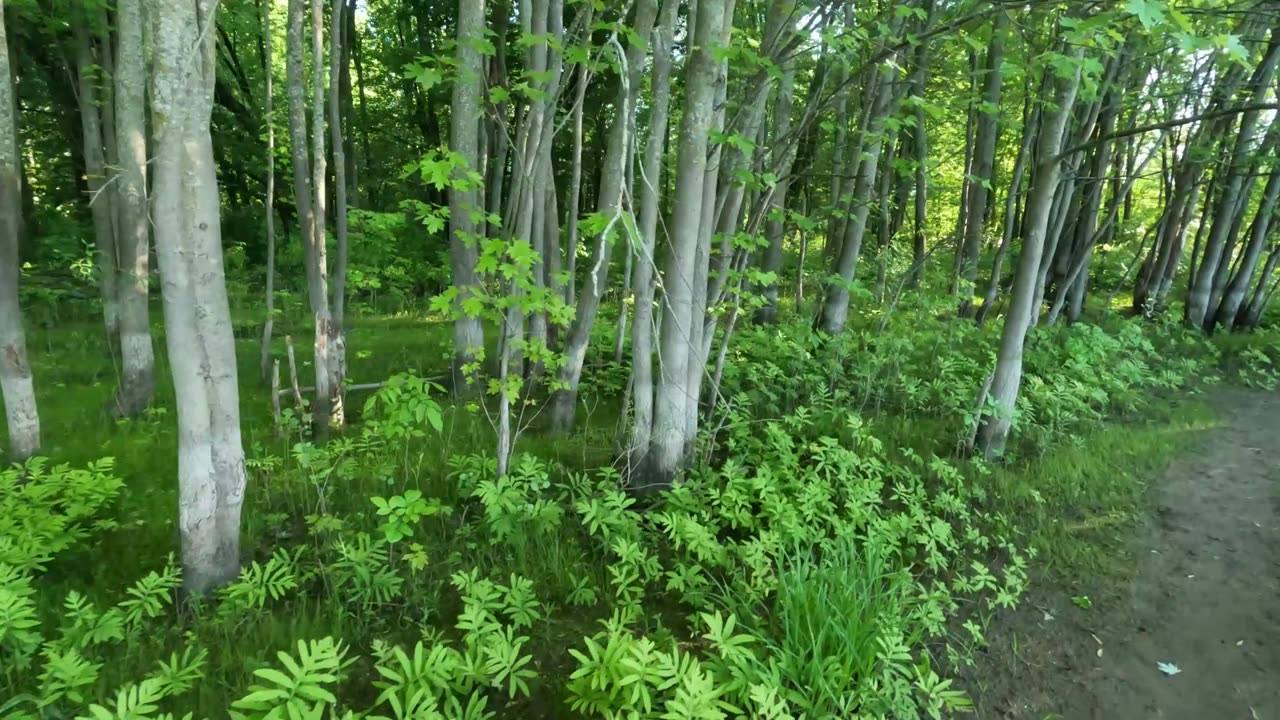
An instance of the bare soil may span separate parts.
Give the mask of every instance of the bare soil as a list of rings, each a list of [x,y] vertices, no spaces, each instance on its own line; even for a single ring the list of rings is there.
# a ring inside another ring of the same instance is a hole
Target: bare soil
[[[1186,452],[1173,459],[1151,488],[1149,515],[1134,533],[1127,553],[1136,565],[1126,586],[1085,610],[1071,603],[1081,587],[1037,585],[1017,611],[997,616],[988,634],[989,650],[979,661],[969,683],[979,719],[1280,720],[1280,394],[1221,387],[1212,392],[1222,424],[1206,431]],[[1162,672],[1158,663],[1171,663],[1180,671],[1173,675]]]

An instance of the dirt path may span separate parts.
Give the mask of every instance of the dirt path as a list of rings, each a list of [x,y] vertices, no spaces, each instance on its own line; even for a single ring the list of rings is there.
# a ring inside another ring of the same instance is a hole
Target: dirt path
[[[1138,564],[1131,587],[1117,601],[1083,611],[1070,605],[1069,590],[1038,590],[1018,612],[996,620],[990,656],[980,664],[980,675],[993,679],[974,689],[978,718],[1043,718],[1127,720],[1280,720],[1280,394],[1224,388],[1214,394],[1223,425],[1207,432],[1198,448],[1173,461],[1152,490],[1152,515],[1135,534],[1132,552]],[[1181,672],[1166,676],[1157,663],[1173,663]]]

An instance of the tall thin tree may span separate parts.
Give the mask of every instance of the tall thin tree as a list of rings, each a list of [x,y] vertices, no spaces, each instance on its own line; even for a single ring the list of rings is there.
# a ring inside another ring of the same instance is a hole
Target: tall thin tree
[[[260,370],[261,378],[265,380],[268,376],[274,323],[276,242],[275,211],[275,128],[273,118],[273,38],[271,28],[271,13],[274,2],[261,2],[262,59],[264,75],[264,112],[266,136],[266,173],[264,207],[267,249],[267,259],[265,289],[265,317],[261,347]]]
[[[711,127],[719,65],[714,46],[721,33],[727,0],[702,0],[689,6],[696,14],[691,57],[687,62],[674,192],[681,199],[673,208],[670,229],[671,239],[663,273],[664,296],[659,347],[660,381],[656,390],[650,448],[643,457],[639,475],[632,481],[637,489],[656,489],[670,484],[686,458],[689,398],[692,392],[689,370],[695,347],[691,341],[693,324],[702,324],[703,316],[693,314],[694,283],[705,283],[707,278],[697,276],[699,233],[703,212],[703,190],[707,166],[708,131]]]
[[[977,434],[979,445],[985,455],[992,457],[1003,453],[1011,427],[1022,377],[1023,351],[1032,313],[1038,312],[1034,302],[1035,288],[1061,167],[1059,153],[1081,79],[1082,48],[1077,48],[1072,55],[1074,70],[1056,79],[1052,110],[1046,110],[1038,141],[1037,156],[1039,160],[1028,202],[1026,233],[1023,242],[1009,310],[1005,319],[997,360],[990,383],[990,405],[994,410],[983,412]],[[986,408],[985,397],[978,404]]]
[[[149,293],[150,267],[150,229],[147,194],[146,78],[144,61],[143,0],[118,0],[116,4],[117,50],[115,65],[115,127],[120,166],[117,178],[119,218],[118,244],[120,276],[119,288],[120,338],[122,373],[116,400],[117,412],[126,417],[138,415],[150,405],[154,392],[154,354],[150,332]]]
[[[474,219],[483,201],[482,189],[474,185],[464,172],[455,173],[449,194],[450,214],[450,258],[454,287],[458,288],[457,315],[454,325],[454,375],[456,388],[466,381],[464,369],[470,366],[484,349],[484,334],[479,315],[465,313],[466,302],[478,286],[476,265],[478,257],[480,225]],[[457,74],[453,86],[450,147],[466,164],[466,169],[479,170],[478,137],[483,110],[484,74],[480,47],[485,31],[485,0],[459,3],[457,30]],[[503,168],[495,168],[500,187]]]
[[[154,5],[154,60],[150,88],[155,174],[152,211],[163,294],[167,345],[176,397],[179,437],[178,459],[179,513],[184,588],[191,593],[205,593],[238,575],[240,518],[246,485],[246,469],[241,437],[235,344],[225,283],[220,218],[220,198],[210,129],[216,70],[214,22],[219,0],[158,0]]]
[[[18,144],[17,109],[13,85],[3,0],[0,0],[0,396],[5,404],[11,458],[24,461],[40,449],[40,426],[18,295],[20,268],[18,248],[22,219],[22,198]]]

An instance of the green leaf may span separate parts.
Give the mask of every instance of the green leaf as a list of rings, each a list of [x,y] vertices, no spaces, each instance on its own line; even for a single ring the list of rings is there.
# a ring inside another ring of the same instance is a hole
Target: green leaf
[[[1165,3],[1161,0],[1126,0],[1124,11],[1138,18],[1146,30],[1150,30],[1162,24],[1165,20]]]

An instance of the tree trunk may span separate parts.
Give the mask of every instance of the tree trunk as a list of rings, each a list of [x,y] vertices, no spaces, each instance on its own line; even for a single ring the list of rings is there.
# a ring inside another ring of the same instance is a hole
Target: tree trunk
[[[632,487],[640,491],[654,491],[670,485],[685,459],[688,399],[691,393],[689,367],[694,347],[690,341],[692,325],[703,321],[692,314],[694,284],[706,280],[695,276],[707,159],[708,137],[713,115],[719,64],[712,47],[721,34],[727,0],[703,0],[690,6],[696,13],[694,44],[687,66],[678,145],[675,192],[682,200],[674,205],[670,227],[671,239],[663,273],[665,301],[662,305],[662,324],[658,349],[661,369],[656,395],[650,448],[641,460],[640,475],[632,479]]]
[[[576,94],[573,110],[573,128],[571,170],[568,210],[567,268],[568,276],[564,294],[566,304],[572,304],[577,297],[576,274],[577,252],[579,241],[579,220],[582,179],[583,123],[586,91],[590,80],[591,74],[587,63],[580,63],[578,67]],[[588,6],[586,20],[589,24],[592,17],[593,7]]]
[[[310,0],[311,19],[312,77],[311,112],[311,161],[314,225],[308,264],[308,288],[315,324],[314,347],[314,365],[316,377],[316,390],[312,407],[314,432],[323,437],[331,426],[340,426],[344,421],[341,394],[341,380],[337,373],[335,327],[329,295],[329,275],[327,255],[327,166],[325,117],[327,68],[325,61],[324,0]]]
[[[870,210],[870,198],[884,141],[883,128],[892,95],[892,83],[888,73],[894,72],[891,64],[882,71],[872,105],[868,110],[870,117],[861,150],[862,159],[850,202],[846,207],[849,219],[846,223],[846,233],[836,265],[833,269],[835,276],[828,285],[819,325],[823,332],[834,335],[843,330],[848,314],[850,299],[850,287],[855,283],[857,266]]]
[[[848,130],[850,125],[849,108],[849,86],[850,73],[847,63],[838,62],[840,69],[838,89],[834,99],[835,107],[831,162],[831,188],[829,198],[830,214],[822,258],[824,266],[834,261],[848,218],[842,210],[846,202],[846,189],[845,176],[849,174],[851,167],[857,167],[856,160],[850,158]],[[846,23],[853,7],[846,6]]]
[[[1236,319],[1235,324],[1236,329],[1245,330],[1256,328],[1275,288],[1268,285],[1280,260],[1280,243],[1272,246],[1266,263],[1257,283],[1254,291],[1248,304],[1242,308]]]
[[[654,35],[651,112],[644,157],[641,169],[638,256],[633,264],[634,316],[632,327],[632,355],[631,378],[633,417],[631,440],[631,463],[639,467],[650,444],[654,413],[654,377],[653,372],[654,312],[657,225],[663,186],[663,160],[667,137],[671,88],[672,54],[676,19],[682,0],[664,0],[658,27]]]
[[[532,198],[534,205],[533,247],[537,252],[533,276],[535,292],[541,296],[544,290],[551,285],[551,255],[559,253],[559,238],[550,234],[546,215],[549,205],[547,198],[555,192],[552,150],[556,128],[556,106],[554,98],[558,97],[563,74],[563,48],[565,31],[563,22],[564,0],[548,0],[546,7],[546,24],[549,41],[546,48],[547,81],[544,91],[548,99],[539,101],[540,127],[540,138],[537,144]],[[528,316],[528,344],[537,349],[549,347],[549,327],[548,314],[544,308],[540,308]],[[526,372],[531,378],[545,374],[545,365],[539,360],[529,362]]]
[[[979,86],[977,54],[971,47],[968,51],[968,91],[966,97],[967,112],[964,139],[964,167],[954,239],[956,244],[950,288],[950,292],[954,295],[959,291],[961,272],[964,260],[963,245],[969,205],[969,198],[973,185],[968,179],[972,176],[976,135],[975,131],[979,106],[974,101]]]
[[[145,113],[146,106],[142,0],[118,0],[116,16],[118,51],[115,66],[115,125],[120,167],[117,179],[119,216],[118,248],[121,272],[119,285],[120,339],[122,366],[121,384],[116,397],[116,412],[125,417],[137,416],[150,406],[154,392],[154,358],[149,315],[150,237],[147,201],[147,143]]]
[[[491,110],[492,158],[487,164],[486,187],[477,197],[486,200],[486,208],[491,217],[502,218],[506,174],[511,141],[507,122],[508,104],[505,100],[495,104]],[[494,5],[495,53],[489,69],[489,87],[508,88],[506,61],[507,45],[506,41],[510,14],[507,0],[498,0]],[[486,223],[484,229],[486,237],[498,237],[502,235],[502,228],[496,223]],[[478,28],[482,33],[485,29],[484,20],[482,17]],[[485,107],[484,98],[480,97],[481,108]],[[485,86],[481,83],[481,93]]]
[[[1087,276],[1085,269],[1090,262],[1094,246],[1112,223],[1120,207],[1119,198],[1113,199],[1112,211],[1101,229],[1097,223],[1106,184],[1106,179],[1112,165],[1113,141],[1104,141],[1095,149],[1088,165],[1088,176],[1081,181],[1081,198],[1071,242],[1060,250],[1060,258],[1065,262],[1058,276],[1053,300],[1046,322],[1051,326],[1055,324],[1069,294],[1082,298],[1073,302],[1074,314],[1078,317]],[[1100,115],[1097,134],[1104,139],[1113,133],[1119,112],[1119,93],[1114,88],[1106,93]]]
[[[1038,142],[1039,164],[1027,207],[1027,228],[1013,289],[1010,308],[1005,321],[990,393],[993,412],[983,412],[978,431],[978,443],[988,458],[1003,454],[1011,427],[1022,376],[1023,349],[1032,313],[1037,311],[1033,303],[1037,279],[1060,169],[1059,153],[1065,128],[1070,117],[1081,75],[1079,63],[1083,56],[1083,49],[1075,49],[1074,56],[1077,65],[1070,78],[1057,78],[1053,111],[1046,111]]]
[[[1270,174],[1249,231],[1249,238],[1239,267],[1230,282],[1215,315],[1217,323],[1233,330],[1246,296],[1250,288],[1270,230],[1278,200],[1280,200],[1280,173],[1274,168]],[[1269,278],[1267,273],[1260,278],[1258,285],[1265,288]]]
[[[22,222],[22,195],[20,175],[21,158],[19,154],[16,105],[2,2],[0,2],[0,397],[4,401],[8,430],[10,459],[22,462],[40,449],[40,426],[30,366],[27,359],[25,338],[18,296],[20,269],[18,245]]]
[[[484,349],[483,329],[479,315],[469,315],[463,311],[465,301],[472,296],[479,284],[476,269],[481,229],[474,220],[473,212],[480,209],[483,193],[465,178],[465,170],[479,167],[478,136],[484,109],[483,94],[484,83],[482,57],[474,40],[483,37],[485,25],[485,9],[483,0],[459,4],[457,35],[458,65],[452,93],[451,130],[451,150],[460,156],[467,166],[454,180],[449,193],[450,213],[450,253],[453,284],[458,290],[454,328],[454,388],[461,388],[474,377],[478,368],[472,367]],[[497,167],[499,186],[503,170]]]
[[[808,254],[809,236],[809,229],[802,224],[799,228],[799,251],[797,261],[797,269],[795,281],[795,308],[798,313],[803,312],[805,283],[804,281],[805,269]],[[807,188],[800,196],[800,214],[807,216],[809,204],[809,192]]]
[[[924,103],[916,102],[914,108],[915,125],[913,129],[912,148],[914,152],[914,163],[915,188],[913,203],[913,261],[908,278],[908,287],[916,288],[924,276],[927,257],[925,230],[927,219],[928,179],[929,175],[928,158],[928,139]],[[929,63],[929,44],[927,39],[922,39],[915,49],[914,68],[912,79],[914,96],[923,101],[927,86]],[[925,32],[933,20],[934,0],[924,0],[926,16],[920,28]]]
[[[619,301],[619,314],[615,333],[614,348],[614,362],[621,365],[624,359],[625,343],[628,327],[628,301],[631,297],[633,292],[632,282],[633,278],[633,252],[629,246],[624,256],[623,285]],[[635,244],[636,239],[628,237],[628,246]]]
[[[340,17],[341,35],[341,55],[337,81],[339,89],[340,115],[344,124],[343,140],[344,174],[347,181],[346,199],[348,208],[357,209],[361,207],[359,187],[360,175],[357,147],[349,132],[350,128],[360,126],[356,119],[351,73],[351,61],[356,31],[355,17],[357,0],[334,0],[340,7],[336,13]],[[341,357],[342,370],[345,378],[345,357]],[[344,333],[340,333],[339,338],[345,341]]]
[[[994,181],[994,166],[1002,89],[1004,45],[1004,32],[1009,20],[1006,12],[998,12],[992,32],[992,41],[987,57],[982,96],[977,113],[973,159],[970,175],[966,177],[968,209],[965,215],[960,265],[959,316],[968,317],[973,315],[973,304],[988,201]]]
[[[1069,297],[1068,321],[1074,323],[1081,313],[1091,257],[1094,248],[1103,241],[1113,227],[1140,174],[1154,156],[1154,152],[1146,156],[1136,169],[1131,165],[1124,171],[1127,177],[1121,187],[1115,189],[1108,215],[1100,227],[1094,229],[1093,214],[1099,209],[1095,199],[1100,200],[1102,179],[1105,172],[1102,168],[1109,163],[1109,152],[1103,147],[1100,151],[1095,167],[1091,173],[1097,184],[1086,207],[1085,222],[1082,228],[1090,234],[1078,243],[1071,255],[1071,263],[1068,271],[1061,280],[1056,292],[1055,300],[1046,321],[1052,327]]]
[[[572,429],[576,412],[578,387],[592,328],[607,284],[615,232],[631,245],[627,223],[621,220],[623,195],[629,153],[631,118],[639,93],[647,47],[630,45],[622,55],[625,69],[621,76],[614,121],[609,138],[597,207],[597,215],[607,221],[605,229],[597,234],[586,281],[577,303],[575,316],[564,348],[565,362],[559,373],[561,388],[554,396],[551,409],[552,431],[563,433]],[[648,39],[654,26],[658,9],[658,0],[638,0],[633,30],[638,37]]]
[[[92,69],[96,62],[91,40],[82,16],[76,14],[73,27],[77,49],[77,85],[86,172],[86,180],[95,238],[95,253],[108,346],[114,348],[118,338],[119,328],[118,291],[118,270],[115,231],[115,193],[102,191],[107,183],[107,168],[104,153],[101,100]],[[116,142],[113,136],[108,142]]]
[[[275,3],[263,1],[261,5],[261,29],[263,40],[264,96],[264,115],[266,127],[266,192],[264,203],[267,248],[266,289],[266,308],[261,351],[260,376],[263,381],[267,380],[271,365],[271,347],[274,319],[275,245],[275,137],[273,117],[273,71],[271,19],[271,10]]]
[[[357,124],[360,130],[361,148],[359,163],[364,169],[357,169],[357,176],[369,176],[368,170],[371,159],[371,152],[368,129],[369,122],[366,104],[366,88],[363,64],[362,42],[356,28],[355,17],[357,0],[350,0],[350,24],[351,34],[349,40],[350,54],[355,74],[357,112],[359,119]],[[368,207],[378,207],[378,202],[370,201],[367,187],[364,200]],[[358,182],[353,178],[353,187],[358,187]]]
[[[704,174],[702,198],[690,306],[691,321],[688,338],[691,346],[685,400],[684,465],[692,459],[698,431],[702,382],[706,374],[706,364],[715,325],[707,318],[710,278],[711,241],[722,209],[718,206],[720,170],[725,146],[718,143],[711,151]],[[727,110],[728,72],[727,56],[715,65],[716,74],[713,81],[716,88],[708,133],[713,134],[723,132]],[[722,21],[711,30],[719,34],[712,42],[719,47],[729,47],[736,0],[725,0]],[[746,139],[754,141],[755,135],[748,135]]]
[[[348,199],[346,147],[342,122],[343,112],[340,89],[345,53],[344,26],[344,0],[334,0],[331,21],[331,39],[328,94],[329,125],[334,165],[335,223],[336,259],[333,284],[331,337],[332,343],[330,350],[335,415],[340,425],[344,398],[343,384],[346,374],[345,319],[345,297],[348,256]]]
[[[1022,139],[1016,159],[1005,202],[1005,214],[1002,238],[993,261],[990,278],[983,302],[977,313],[976,322],[980,327],[993,310],[999,290],[1004,262],[1010,249],[1017,224],[1016,217],[1026,169],[1041,116],[1040,106],[1033,107],[1034,101],[1029,92],[1023,114]]]
[[[290,142],[293,164],[294,197],[304,249],[309,301],[316,328],[315,382],[317,389],[312,407],[313,425],[320,434],[328,428],[330,389],[327,369],[329,310],[324,263],[324,243],[316,243],[317,233],[322,237],[324,223],[316,205],[317,198],[313,184],[311,154],[308,148],[308,134],[303,35],[306,0],[290,0],[288,5],[286,71],[288,90],[290,128]],[[323,194],[324,178],[321,174],[319,194]],[[323,143],[323,127],[319,136]],[[323,123],[323,109],[320,118]]]
[[[1250,151],[1261,110],[1249,110],[1242,114],[1221,197],[1204,250],[1187,299],[1186,320],[1189,326],[1207,329],[1214,319],[1208,314],[1213,280],[1223,259],[1229,230],[1235,218],[1236,202],[1245,179]],[[1271,38],[1266,53],[1256,70],[1249,84],[1251,100],[1261,100],[1266,93],[1280,57],[1280,28],[1272,29]]]
[[[781,69],[782,74],[774,107],[772,154],[775,159],[773,165],[782,170],[776,174],[779,178],[770,198],[765,227],[766,248],[762,265],[762,270],[775,276],[774,281],[763,286],[764,305],[757,310],[755,317],[757,323],[771,324],[776,321],[779,292],[779,280],[777,276],[781,269],[785,236],[787,196],[791,180],[790,175],[792,160],[795,156],[791,140],[792,126],[791,120],[794,91],[795,64],[789,57],[783,61]],[[777,159],[778,153],[784,153],[781,159]]]
[[[155,142],[153,210],[157,253],[162,280],[167,344],[175,389],[179,434],[179,527],[182,543],[184,589],[200,595],[237,576],[239,569],[239,527],[246,480],[245,463],[241,440],[235,348],[225,284],[219,214],[219,196],[210,126],[215,67],[213,23],[217,0],[160,0],[155,6],[155,60],[151,86],[152,120]]]

